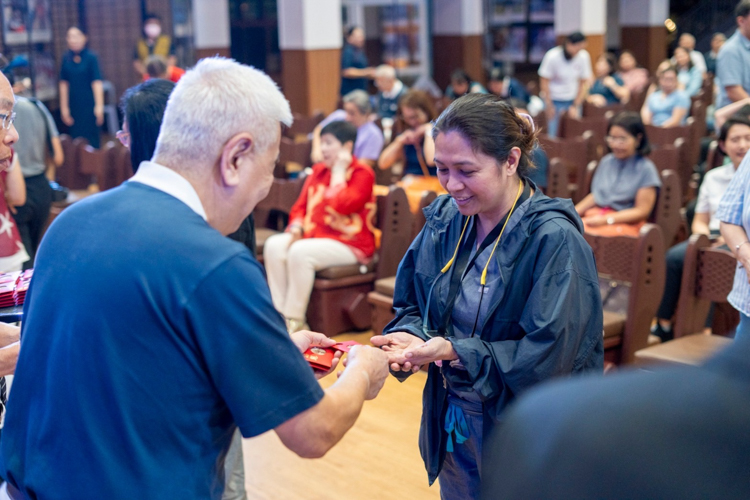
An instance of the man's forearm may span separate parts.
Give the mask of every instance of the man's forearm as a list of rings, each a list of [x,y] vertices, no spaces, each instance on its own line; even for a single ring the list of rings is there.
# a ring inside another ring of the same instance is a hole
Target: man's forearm
[[[20,327],[4,323],[0,323],[0,348],[5,347],[9,345],[19,341],[20,337]]]
[[[4,376],[14,374],[20,350],[20,342],[16,342],[0,349],[0,376]]]
[[[369,379],[367,373],[352,366],[345,370],[336,383],[325,391],[325,396],[318,404],[277,427],[276,431],[285,446],[304,458],[317,458],[321,457],[338,442],[353,425],[360,413],[369,388]]]

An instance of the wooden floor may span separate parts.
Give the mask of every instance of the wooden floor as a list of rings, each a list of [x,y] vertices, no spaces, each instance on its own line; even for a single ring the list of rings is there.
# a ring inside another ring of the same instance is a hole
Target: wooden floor
[[[418,449],[418,434],[421,411],[421,395],[427,375],[420,371],[401,384],[391,376],[377,399],[366,403],[357,422],[340,443],[323,458],[316,460],[301,459],[283,446],[274,431],[243,442],[248,499],[322,500],[392,498],[427,499],[434,500],[439,498],[438,484],[428,488],[427,476]],[[363,343],[369,343],[370,334],[346,334],[335,338],[339,340],[356,340]],[[335,382],[335,374],[320,381],[325,388]]]

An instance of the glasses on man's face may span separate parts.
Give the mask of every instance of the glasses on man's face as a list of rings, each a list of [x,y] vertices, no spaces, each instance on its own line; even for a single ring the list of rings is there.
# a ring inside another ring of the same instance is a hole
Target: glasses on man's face
[[[12,112],[9,114],[0,114],[0,124],[4,130],[9,130],[11,127],[16,117],[16,112]]]
[[[120,130],[116,132],[116,136],[119,141],[120,141],[122,145],[129,149],[130,145],[130,133],[122,130]]]
[[[620,144],[624,144],[628,141],[628,137],[624,136],[608,136],[610,135],[606,136],[606,140],[608,143],[615,144],[615,143]]]

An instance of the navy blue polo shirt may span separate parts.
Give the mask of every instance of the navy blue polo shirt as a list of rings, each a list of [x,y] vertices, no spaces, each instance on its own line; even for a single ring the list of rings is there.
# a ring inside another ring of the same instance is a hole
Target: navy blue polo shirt
[[[183,202],[166,193],[136,181],[84,200],[65,210],[50,227],[38,252],[35,273],[26,302],[20,356],[2,439],[2,475],[31,498],[184,499],[220,498],[224,483],[223,460],[237,425],[245,438],[263,433],[316,404],[324,395],[311,370],[288,335],[281,316],[274,309],[261,267],[243,245],[225,238]]]

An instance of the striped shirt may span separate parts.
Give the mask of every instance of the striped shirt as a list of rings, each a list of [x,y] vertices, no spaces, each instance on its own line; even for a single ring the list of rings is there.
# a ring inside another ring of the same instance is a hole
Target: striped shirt
[[[750,155],[746,155],[728,186],[719,204],[715,217],[722,222],[744,227],[746,233],[750,234]],[[728,297],[728,302],[743,314],[750,315],[750,283],[748,283],[748,276],[745,269],[741,267],[738,263],[735,273],[733,288]],[[748,203],[743,202],[748,197]]]

